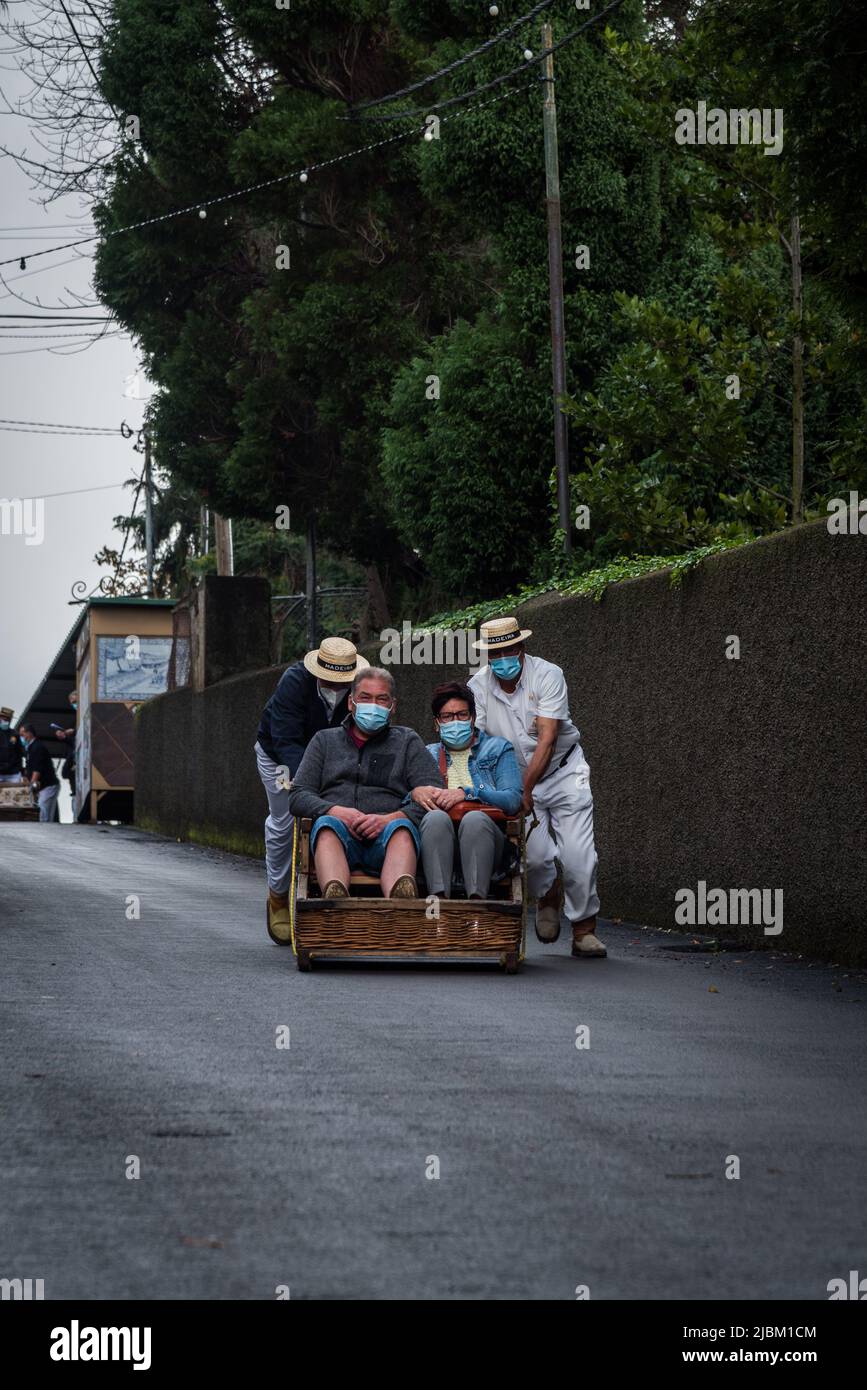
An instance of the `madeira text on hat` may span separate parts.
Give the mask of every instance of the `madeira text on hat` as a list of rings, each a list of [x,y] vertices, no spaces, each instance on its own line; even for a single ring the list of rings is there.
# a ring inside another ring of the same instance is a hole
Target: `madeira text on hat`
[[[481,638],[473,643],[474,647],[489,651],[516,645],[532,635],[532,630],[522,629],[514,616],[491,619],[481,624],[480,628]]]
[[[336,683],[351,682],[359,672],[369,666],[368,660],[358,654],[355,645],[342,637],[328,637],[323,639],[318,650],[308,652],[303,659],[304,668],[319,679]]]

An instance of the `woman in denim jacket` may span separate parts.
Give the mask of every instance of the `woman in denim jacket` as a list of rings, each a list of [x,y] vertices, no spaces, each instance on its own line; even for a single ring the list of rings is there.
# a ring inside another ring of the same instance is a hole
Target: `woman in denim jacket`
[[[475,727],[476,706],[472,691],[465,685],[455,682],[436,687],[431,706],[440,740],[426,746],[442,772],[446,788],[420,786],[411,793],[411,799],[428,811],[421,824],[421,860],[429,894],[448,898],[451,894],[455,849],[459,848],[461,872],[467,898],[487,898],[492,875],[504,866],[508,856],[508,840],[494,820],[482,810],[466,812],[459,821],[451,820],[448,809],[466,800],[497,807],[509,816],[519,813],[522,797],[522,780],[512,744],[508,740],[486,734]]]

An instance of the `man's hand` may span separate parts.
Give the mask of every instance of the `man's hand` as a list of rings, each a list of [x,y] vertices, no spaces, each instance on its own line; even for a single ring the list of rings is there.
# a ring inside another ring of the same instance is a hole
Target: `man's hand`
[[[365,818],[362,812],[356,808],[346,807],[335,805],[330,808],[327,814],[343,822],[355,838],[362,838],[358,830],[359,822]]]
[[[533,813],[534,809],[534,803],[532,789],[525,789],[523,792],[520,810],[522,815],[529,815]]]
[[[411,794],[411,799],[417,804],[427,811],[437,808],[440,804],[440,798],[442,794],[442,789],[432,785],[415,787]]]
[[[373,840],[379,836],[392,818],[386,815],[375,813],[367,813],[360,816],[353,829],[353,833],[364,839]]]

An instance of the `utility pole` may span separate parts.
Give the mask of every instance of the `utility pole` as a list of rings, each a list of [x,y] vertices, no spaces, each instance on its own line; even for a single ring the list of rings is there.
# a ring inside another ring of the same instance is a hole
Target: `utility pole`
[[[153,507],[151,461],[151,440],[149,430],[146,425],[144,432],[144,454],[145,458],[144,473],[145,501],[145,540],[146,562],[146,594],[149,599],[154,597],[154,564]]]
[[[227,519],[214,512],[214,525],[217,563],[217,575],[222,576],[233,576],[233,544],[231,519]]]
[[[307,521],[306,544],[306,605],[307,627],[307,646],[310,651],[318,646],[316,551],[316,514],[311,511]]]
[[[804,521],[803,489],[804,485],[804,369],[803,364],[804,348],[802,327],[803,317],[801,243],[800,218],[796,207],[791,223],[791,251],[793,312],[796,323],[793,340],[792,462],[792,524],[798,524]]]
[[[564,536],[564,552],[567,557],[571,554],[571,527],[568,466],[568,440],[567,421],[558,401],[566,390],[565,324],[560,191],[553,55],[548,53],[544,66],[545,94],[543,108],[543,119],[548,239],[549,280],[554,410],[554,436],[559,524]],[[552,47],[552,31],[550,23],[542,22],[542,43],[545,50]]]

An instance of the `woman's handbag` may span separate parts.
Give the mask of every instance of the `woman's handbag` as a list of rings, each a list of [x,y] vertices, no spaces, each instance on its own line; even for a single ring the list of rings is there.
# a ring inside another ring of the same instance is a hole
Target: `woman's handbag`
[[[508,818],[506,814],[502,809],[479,801],[465,799],[449,808],[447,813],[453,821],[458,822],[468,813],[474,811],[480,811],[487,815],[499,825],[505,825]],[[439,768],[443,781],[447,783],[447,769],[445,749],[441,742],[439,750]]]

